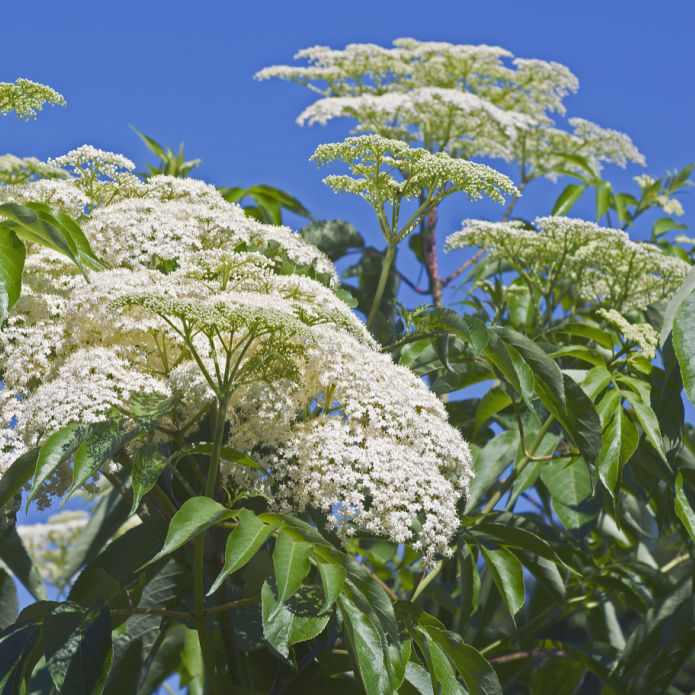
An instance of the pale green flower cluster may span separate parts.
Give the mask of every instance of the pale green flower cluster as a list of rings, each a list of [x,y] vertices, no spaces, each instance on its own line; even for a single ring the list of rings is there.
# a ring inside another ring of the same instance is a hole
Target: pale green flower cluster
[[[81,225],[95,252],[110,269],[91,273],[88,285],[71,262],[46,248],[28,248],[22,293],[0,335],[0,364],[5,388],[0,392],[0,424],[7,427],[0,472],[24,449],[42,444],[50,434],[72,422],[98,423],[112,407],[128,414],[132,395],[145,392],[178,399],[173,410],[162,419],[154,441],[162,443],[180,426],[193,435],[207,409],[227,397],[228,445],[254,455],[267,473],[256,477],[233,460],[222,462],[222,477],[266,494],[273,508],[343,510],[330,521],[344,535],[363,528],[398,541],[413,541],[431,564],[437,554],[445,553],[458,524],[456,502],[466,491],[471,473],[468,446],[448,421],[444,407],[419,379],[381,354],[364,325],[330,288],[312,277],[338,278],[327,256],[287,228],[263,225],[246,217],[240,207],[226,202],[213,187],[199,181],[160,176],[134,186],[120,175],[131,166],[124,157],[83,147],[54,163],[72,168],[73,178],[3,187],[4,199],[24,200],[29,186],[52,183],[60,187],[51,194],[71,204],[69,192],[82,195]],[[43,508],[67,489],[72,474],[66,465],[46,482],[36,500]],[[313,276],[285,274],[294,263]]]
[[[14,83],[0,82],[0,115],[6,115],[14,111],[20,120],[26,121],[36,118],[36,113],[43,108],[44,104],[65,106],[65,98],[51,87],[19,77]]]
[[[345,162],[350,168],[350,175],[329,175],[323,182],[337,192],[348,192],[363,198],[381,214],[380,221],[383,230],[389,229],[392,236],[397,233],[386,220],[383,208],[385,203],[396,207],[395,220],[400,201],[421,197],[431,204],[454,192],[465,192],[471,200],[479,200],[485,195],[499,203],[504,203],[503,194],[516,196],[520,193],[509,178],[490,167],[462,159],[456,159],[443,152],[433,154],[422,148],[413,148],[403,141],[383,137],[379,135],[364,135],[348,138],[341,142],[319,145],[310,159],[320,166],[335,161]],[[398,237],[403,238],[413,229],[407,223]]]
[[[556,290],[573,288],[583,301],[618,309],[642,308],[675,294],[690,269],[690,265],[679,258],[664,255],[654,245],[631,241],[625,232],[601,227],[593,223],[577,219],[561,217],[544,217],[534,220],[535,229],[529,229],[521,222],[494,223],[480,220],[465,220],[462,230],[450,236],[445,244],[448,251],[469,246],[477,246],[487,249],[489,257],[502,259],[531,286],[545,296]]]
[[[633,324],[629,321],[617,311],[613,309],[608,310],[602,309],[598,309],[597,314],[603,318],[629,341],[635,344],[641,349],[645,356],[651,360],[656,356],[656,349],[659,343],[659,334],[650,324],[644,323]]]
[[[485,156],[518,162],[525,180],[545,174],[553,178],[552,170],[560,164],[573,171],[576,165],[557,158],[557,154],[578,154],[587,158],[598,171],[601,160],[622,165],[627,161],[643,164],[643,157],[626,135],[580,119],[570,119],[571,133],[556,126],[550,113],[565,113],[564,98],[578,87],[577,79],[568,68],[556,62],[515,58],[503,48],[484,45],[460,45],[443,42],[424,42],[408,38],[395,40],[392,49],[369,44],[351,44],[341,51],[319,46],[300,51],[294,58],[307,61],[307,66],[270,66],[257,73],[256,78],[262,80],[276,77],[305,85],[322,96],[299,115],[298,123],[326,123],[335,117],[349,117],[358,122],[354,132],[374,132],[382,136],[420,142],[431,152],[445,151],[457,157]]]
[[[67,178],[68,174],[63,170],[43,162],[34,157],[30,157],[20,158],[14,155],[8,154],[0,156],[0,184],[16,185],[30,180],[36,178]]]

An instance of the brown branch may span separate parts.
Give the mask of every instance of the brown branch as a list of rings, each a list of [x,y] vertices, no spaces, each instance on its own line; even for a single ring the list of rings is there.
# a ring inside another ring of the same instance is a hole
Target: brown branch
[[[457,277],[474,263],[485,253],[485,249],[480,249],[469,259],[466,261],[458,268],[445,279],[442,282],[442,287],[445,287]]]
[[[497,657],[488,658],[489,663],[504,663],[527,658],[532,658],[548,656],[553,656],[567,658],[571,658],[570,654],[560,649],[551,650],[537,649],[533,649],[515,652]]]
[[[373,579],[375,579],[385,590],[394,601],[399,600],[399,596],[370,568],[363,562],[353,555],[349,553],[349,556],[363,566]]]

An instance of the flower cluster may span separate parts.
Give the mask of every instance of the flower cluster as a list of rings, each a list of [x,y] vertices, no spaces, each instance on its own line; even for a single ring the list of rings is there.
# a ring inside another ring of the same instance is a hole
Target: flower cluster
[[[654,245],[632,241],[624,231],[606,228],[582,220],[562,217],[545,217],[535,219],[535,229],[529,229],[520,221],[498,223],[476,220],[465,220],[462,230],[451,235],[445,243],[448,251],[472,245],[486,248],[490,257],[503,259],[540,293],[546,295],[556,289],[561,280],[574,288],[584,302],[598,303],[615,309],[643,308],[657,301],[671,297],[678,289],[691,267],[688,263],[676,257],[663,255]]]
[[[26,121],[36,118],[36,112],[42,109],[44,104],[65,106],[65,98],[51,87],[19,77],[14,83],[0,82],[0,115],[6,115],[14,111],[19,119]]]
[[[364,135],[348,138],[341,142],[319,145],[311,158],[320,165],[335,161],[341,161],[349,165],[350,175],[329,175],[323,182],[337,192],[347,192],[362,197],[376,210],[382,232],[388,239],[400,241],[410,233],[423,213],[453,192],[466,192],[471,200],[480,200],[484,195],[500,203],[504,202],[503,194],[517,196],[519,192],[510,179],[491,167],[452,157],[443,151],[433,154],[424,148],[413,148],[403,141],[375,135]],[[399,231],[398,222],[400,201],[420,197],[420,207]],[[385,203],[393,206],[392,214],[388,215],[385,210]]]
[[[442,42],[424,42],[407,38],[395,40],[392,49],[369,44],[351,44],[341,51],[319,46],[300,51],[295,57],[309,65],[268,67],[256,74],[257,79],[281,78],[305,85],[321,96],[300,114],[298,123],[323,124],[335,117],[349,117],[358,122],[354,132],[374,132],[382,136],[420,142],[431,152],[444,151],[458,157],[486,156],[517,162],[525,179],[542,175],[554,176],[553,171],[561,162],[566,170],[575,166],[557,158],[561,154],[582,154],[597,170],[602,160],[622,165],[627,161],[643,163],[643,158],[626,135],[580,119],[570,119],[571,133],[557,127],[550,114],[565,114],[564,97],[578,88],[577,78],[566,67],[556,62],[516,58],[503,48],[484,45],[460,45]]]
[[[607,310],[603,309],[599,309],[597,313],[600,317],[604,318],[608,323],[619,331],[627,340],[636,344],[642,351],[647,358],[651,360],[656,356],[656,349],[659,343],[659,335],[655,329],[648,323],[642,323],[634,324],[629,321],[614,309]]]
[[[468,446],[449,424],[443,406],[416,377],[381,354],[366,328],[333,291],[337,273],[327,257],[289,229],[263,225],[246,217],[238,206],[225,202],[214,188],[196,180],[157,176],[133,186],[119,176],[129,163],[116,155],[83,148],[53,162],[72,167],[75,177],[56,183],[82,197],[81,222],[95,252],[110,268],[90,275],[89,284],[65,258],[45,248],[29,248],[22,294],[0,336],[0,366],[5,380],[0,400],[0,423],[8,427],[4,455],[8,461],[71,422],[97,422],[113,407],[127,414],[132,395],[145,392],[178,399],[174,408],[162,421],[154,441],[172,447],[171,432],[185,426],[186,436],[206,436],[196,430],[208,408],[227,399],[228,445],[255,456],[266,472],[261,476],[231,460],[221,463],[222,480],[264,493],[274,509],[301,510],[309,506],[323,510],[340,534],[363,528],[398,541],[416,542],[429,562],[443,552],[458,524],[456,502],[466,491],[471,472]],[[36,500],[44,507],[69,487],[70,469],[66,465],[45,482]],[[22,200],[36,183],[5,187],[5,198]],[[93,192],[104,181],[109,184],[108,195]],[[302,269],[306,274],[288,274],[288,266]],[[328,276],[328,286],[312,278]]]

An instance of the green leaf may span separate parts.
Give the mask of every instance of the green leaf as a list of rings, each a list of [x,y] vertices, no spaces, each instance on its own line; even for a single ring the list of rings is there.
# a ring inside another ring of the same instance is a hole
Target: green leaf
[[[40,448],[34,474],[34,478],[29,496],[26,505],[27,509],[43,483],[55,470],[59,466],[67,460],[89,436],[93,434],[96,426],[85,424],[71,424],[49,436]]]
[[[351,223],[341,220],[323,220],[310,223],[299,230],[299,234],[306,240],[318,247],[333,261],[345,255],[350,248],[364,248],[364,239]]]
[[[130,125],[130,127],[143,141],[147,148],[163,161],[167,161],[167,155],[162,146],[153,139],[143,133],[134,127],[135,126]]]
[[[522,398],[530,412],[535,415],[536,411],[533,402],[535,395],[535,377],[532,369],[513,346],[501,341],[508,354],[517,377],[515,386],[519,391]]]
[[[270,523],[265,523],[249,510],[241,508],[238,512],[238,525],[230,534],[227,539],[225,551],[225,560],[223,568],[210,589],[207,595],[213,594],[229,575],[245,566],[251,559],[276,528],[280,526],[281,522],[277,521]]]
[[[130,514],[135,513],[143,496],[149,492],[155,485],[160,475],[168,464],[168,460],[160,451],[157,445],[146,441],[137,450],[133,457],[132,476],[133,498]]]
[[[129,507],[126,500],[117,489],[112,489],[109,493],[101,497],[91,512],[89,521],[73,544],[68,549],[65,572],[65,577],[71,577],[84,565],[92,560],[105,546],[126,520],[128,516]]]
[[[35,212],[45,222],[52,224],[61,231],[65,238],[71,240],[71,249],[74,245],[78,267],[83,262],[92,269],[97,270],[106,269],[106,265],[96,257],[86,237],[77,222],[64,213],[43,203],[30,202],[26,205]]]
[[[18,599],[15,585],[11,575],[7,573],[4,569],[0,569],[0,630],[3,630],[16,621],[18,610]]]
[[[37,447],[22,454],[12,462],[12,464],[4,471],[0,477],[0,508],[4,507],[19,493],[30,478],[35,468],[39,453],[39,448]]]
[[[237,511],[227,509],[223,506],[210,498],[202,496],[188,499],[174,515],[171,521],[163,547],[155,556],[138,569],[141,570],[173,552],[205,531],[218,523],[237,515]]]
[[[481,426],[491,417],[511,404],[512,400],[507,393],[500,389],[495,388],[486,392],[480,400],[476,410],[474,432],[476,435]]]
[[[37,213],[28,206],[8,202],[0,204],[0,216],[6,217],[8,221],[2,224],[7,228],[11,228],[19,238],[43,245],[67,256],[77,263],[77,248],[72,238],[50,222],[41,219]]]
[[[113,458],[121,449],[139,434],[139,430],[135,429],[128,432],[122,431],[120,421],[110,421],[95,427],[93,432],[80,444],[75,453],[73,464],[73,480],[61,503],[61,507],[73,493],[100,469],[102,465]]]
[[[0,692],[4,695],[13,695],[20,692],[22,682],[29,679],[36,659],[31,657],[35,646],[40,637],[42,627],[37,622],[20,620],[0,633]]]
[[[558,198],[553,206],[551,214],[561,216],[566,215],[569,211],[582,195],[587,186],[583,184],[574,184],[572,183],[567,185]]]
[[[605,185],[600,185],[596,187],[596,221],[598,222],[608,209],[611,201],[612,193],[610,184]]]
[[[154,430],[158,423],[164,415],[171,411],[178,401],[178,397],[166,397],[159,394],[151,393],[137,393],[131,397],[130,402],[132,414],[134,419],[143,430],[150,431]]]
[[[647,437],[652,445],[664,462],[668,463],[663,446],[662,437],[658,420],[654,412],[649,403],[648,394],[649,385],[641,381],[645,388],[642,393],[626,389],[621,392],[631,406]],[[627,381],[624,376],[620,381]],[[638,380],[631,380],[632,384]],[[646,400],[643,396],[647,396]]]
[[[86,611],[80,606],[69,602],[57,605],[47,616],[44,622],[43,641],[44,651],[48,668],[58,691],[78,695],[90,695],[104,683],[111,661],[111,619],[108,607],[105,602],[99,601]]]
[[[339,595],[343,587],[347,574],[346,568],[337,563],[318,561],[318,567],[324,592],[324,602],[320,610],[321,613],[328,611]]]
[[[38,570],[26,549],[15,527],[9,527],[0,534],[0,559],[37,600],[43,600],[47,598],[46,588]]]
[[[525,596],[525,590],[523,578],[523,568],[519,560],[509,551],[504,548],[490,549],[480,544],[481,551],[497,587],[504,599],[512,616],[516,615],[523,605]]]
[[[673,347],[680,366],[684,388],[691,402],[695,404],[695,291],[692,291],[682,302],[677,310],[673,324]]]
[[[293,595],[310,569],[309,556],[313,548],[312,544],[302,541],[297,541],[287,533],[281,532],[278,536],[273,554],[273,562],[278,593],[278,603],[284,603],[289,597]]]
[[[220,455],[223,460],[231,461],[237,463],[253,468],[265,474],[267,471],[255,461],[248,456],[234,449],[227,447],[222,447],[220,451]],[[182,447],[172,458],[177,459],[189,454],[212,455],[213,446],[211,443],[203,443]]]
[[[21,279],[26,253],[25,246],[12,229],[0,229],[0,328],[4,323],[10,310],[19,298],[21,291]]]
[[[434,627],[426,627],[427,631],[453,662],[460,674],[470,695],[502,695],[502,688],[497,675],[493,668],[478,650],[464,642],[458,634]]]
[[[372,621],[354,602],[351,598],[349,593],[343,593],[338,597],[337,604],[340,609],[344,625],[345,635],[356,664],[357,671],[365,691],[366,695],[392,695],[393,690],[384,660],[384,652],[381,635]]]
[[[571,571],[577,573],[560,558],[547,541],[531,531],[517,526],[489,521],[485,516],[481,522],[467,528],[467,532],[477,539],[490,541],[500,546],[512,547],[526,550],[536,555],[552,561]]]
[[[685,299],[689,297],[695,289],[695,267],[692,267],[677,292],[668,304],[664,312],[663,321],[660,333],[660,346],[662,349],[672,330],[674,320],[678,309]]]
[[[652,229],[652,236],[656,238],[660,237],[669,232],[675,229],[682,230],[687,229],[687,225],[678,223],[674,220],[668,217],[662,217],[655,222]]]
[[[579,458],[568,462],[562,459],[547,462],[541,471],[541,479],[551,493],[553,509],[567,529],[579,528],[594,521],[598,510],[591,497],[592,491],[591,477],[587,465],[583,459]]]
[[[627,416],[621,407],[614,412],[607,428],[604,432],[601,449],[596,463],[600,479],[612,498],[616,501],[619,487],[622,468],[632,455],[637,447],[639,439],[639,434],[637,428]]]
[[[261,594],[262,604],[263,630],[264,637],[272,647],[285,657],[289,656],[289,647],[298,642],[306,641],[315,637],[323,631],[330,618],[330,614],[319,615],[322,600],[315,587],[302,587],[286,602],[280,602],[267,580],[263,585]]]
[[[471,482],[469,494],[466,502],[465,511],[468,512],[476,506],[485,494],[488,489],[514,460],[516,452],[519,446],[519,434],[517,428],[504,431],[492,439],[482,448],[474,444],[470,446],[473,462],[473,469],[475,476]]]
[[[464,692],[457,680],[453,669],[445,653],[425,629],[419,627],[415,632],[420,650],[426,661],[432,684],[433,691],[445,695],[463,695]]]
[[[675,486],[675,495],[674,506],[676,514],[683,524],[691,537],[695,540],[695,494],[691,491],[686,490],[684,483],[683,474],[679,471],[676,477]]]
[[[601,441],[601,427],[598,415],[593,404],[581,388],[568,375],[563,373],[563,380],[567,402],[567,406],[564,412],[558,409],[554,414],[568,433],[579,451],[587,461],[594,462],[600,451]]]

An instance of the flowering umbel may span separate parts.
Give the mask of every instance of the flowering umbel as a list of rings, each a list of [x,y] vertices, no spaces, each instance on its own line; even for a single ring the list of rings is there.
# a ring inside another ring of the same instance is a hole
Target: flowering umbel
[[[229,430],[226,446],[248,453],[261,464],[261,472],[222,457],[221,480],[232,490],[250,490],[266,496],[271,507],[286,511],[310,508],[322,510],[336,531],[345,536],[360,528],[399,542],[413,541],[429,562],[444,552],[457,525],[456,502],[468,489],[471,456],[458,431],[449,425],[444,407],[419,379],[382,354],[364,326],[334,292],[338,277],[327,256],[287,228],[263,225],[246,217],[238,206],[225,202],[214,188],[199,181],[155,175],[144,184],[129,173],[130,163],[121,157],[84,146],[51,164],[70,168],[70,178],[3,187],[2,199],[22,201],[40,192],[48,202],[79,218],[95,251],[109,269],[91,274],[88,284],[64,258],[45,248],[29,248],[22,293],[0,338],[4,384],[0,413],[8,428],[1,471],[25,448],[36,446],[68,423],[95,423],[113,408],[127,414],[131,397],[144,392],[178,399],[155,433],[155,441],[164,445],[183,429],[192,437],[209,408],[224,399]],[[70,471],[67,466],[48,479],[36,496],[41,507],[66,490]],[[129,445],[133,456],[141,444],[137,439]]]

